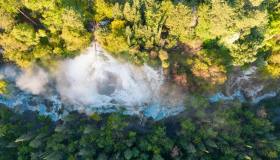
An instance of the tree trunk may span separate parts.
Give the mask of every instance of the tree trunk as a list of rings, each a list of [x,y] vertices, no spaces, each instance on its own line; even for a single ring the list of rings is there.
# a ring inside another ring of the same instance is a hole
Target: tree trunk
[[[17,9],[20,13],[32,23],[35,25],[36,25],[38,24],[27,15],[22,11],[19,9]]]

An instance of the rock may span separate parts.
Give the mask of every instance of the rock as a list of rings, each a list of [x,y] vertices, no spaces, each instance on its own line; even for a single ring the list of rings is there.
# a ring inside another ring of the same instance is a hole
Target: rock
[[[180,86],[187,87],[188,85],[187,75],[184,73],[185,74],[177,75],[179,74],[174,75],[174,80],[176,84]]]
[[[268,98],[276,96],[277,92],[277,90],[271,90],[275,88],[277,88],[276,89],[280,87],[276,87],[278,83],[276,81],[276,83],[269,79],[264,79],[260,78],[263,77],[258,75],[262,74],[258,71],[257,72],[257,67],[253,66],[245,70],[242,70],[238,68],[230,75],[225,85],[225,91],[226,95],[222,99],[224,98],[231,97],[236,93],[242,93],[245,98],[247,101],[255,104],[266,98]]]
[[[155,51],[151,51],[150,54],[150,58],[154,59],[158,57],[158,53]]]

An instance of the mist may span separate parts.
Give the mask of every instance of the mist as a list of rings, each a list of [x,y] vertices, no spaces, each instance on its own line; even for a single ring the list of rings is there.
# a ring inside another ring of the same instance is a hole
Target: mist
[[[134,65],[112,56],[101,48],[98,44],[93,43],[91,46],[78,56],[64,60],[58,61],[55,69],[42,68],[36,65],[26,70],[21,70],[14,66],[2,66],[0,69],[0,78],[9,82],[9,95],[0,95],[0,102],[12,108],[17,107],[20,109],[38,110],[41,114],[49,114],[56,119],[60,118],[61,114],[71,111],[77,111],[89,114],[96,112],[111,112],[120,110],[124,110],[124,114],[137,115],[144,115],[155,119],[159,119],[180,113],[185,109],[184,103],[188,94],[175,84],[166,82],[161,68],[153,68],[147,65],[138,66]],[[225,96],[221,91],[208,98],[210,102],[217,102],[221,100],[232,100],[237,99],[241,101],[245,101],[244,92],[248,98],[251,94],[245,93],[254,93],[251,97],[250,102],[256,103],[268,97],[272,97],[276,95],[275,91],[266,92],[261,90],[263,82],[256,84],[252,79],[257,73],[250,70],[246,70],[241,72],[236,73],[233,80],[228,82],[228,86],[237,85],[228,90],[232,92]]]
[[[8,74],[4,74],[4,70],[13,70],[14,74],[9,76],[13,78],[16,88],[12,89],[10,96],[15,97],[22,97],[27,102],[20,105],[33,104],[40,106],[43,101],[37,99],[45,98],[56,103],[62,103],[65,108],[69,110],[76,110],[90,114],[97,111],[106,112],[113,108],[118,109],[122,108],[129,114],[146,114],[155,118],[160,115],[160,118],[178,113],[183,110],[183,105],[185,94],[179,87],[165,82],[165,79],[161,68],[152,68],[147,65],[139,66],[134,65],[115,58],[105,51],[97,44],[93,43],[88,49],[75,58],[59,61],[57,67],[53,72],[48,71],[35,65],[31,69],[20,71],[16,68],[12,68],[6,67],[1,73],[2,76],[7,78]],[[33,97],[31,101],[25,97],[30,97],[30,93]]]
[[[16,85],[21,89],[32,93],[33,94],[39,94],[45,91],[46,88],[45,88],[49,80],[48,73],[46,72],[41,68],[37,67],[34,67],[23,71],[16,79]]]
[[[112,57],[104,51],[98,46],[93,45],[84,53],[76,58],[67,60],[60,63],[56,76],[57,88],[63,99],[66,99],[72,103],[93,104],[97,106],[102,106],[114,103],[127,106],[141,105],[145,103],[150,103],[158,98],[159,91],[160,87],[163,83],[163,79],[164,79],[160,70],[155,70],[147,66],[138,67],[125,62],[121,62]]]

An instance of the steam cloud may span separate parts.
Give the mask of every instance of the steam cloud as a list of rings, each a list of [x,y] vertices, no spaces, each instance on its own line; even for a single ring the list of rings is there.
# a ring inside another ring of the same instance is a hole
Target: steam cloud
[[[32,93],[33,94],[39,94],[45,91],[45,87],[47,84],[49,80],[48,73],[47,73],[42,69],[38,67],[34,67],[34,68],[23,71],[23,72],[16,80],[16,84],[20,89],[25,90]]]
[[[89,104],[97,106],[105,106],[117,104],[127,106],[138,106],[151,103],[158,101],[161,86],[163,83],[163,77],[160,70],[155,70],[145,65],[141,67],[139,67],[126,63],[119,62],[119,61],[107,54],[98,46],[92,46],[85,53],[78,57],[61,62],[61,64],[56,75],[57,88],[61,96],[71,102],[77,104]]]
[[[0,95],[0,102],[10,107],[18,106],[21,108],[28,108],[32,110],[37,110],[41,113],[50,115],[56,119],[60,117],[58,110],[63,108],[68,110],[66,111],[76,110],[90,114],[93,112],[110,112],[114,108],[124,107],[127,114],[135,114],[144,113],[144,115],[157,119],[176,114],[184,110],[183,103],[186,98],[186,94],[177,86],[165,82],[164,77],[161,70],[152,68],[146,65],[139,67],[116,59],[108,54],[97,45],[94,44],[81,55],[71,59],[60,61],[55,72],[49,72],[37,66],[27,70],[21,71],[14,66],[0,67],[0,79],[4,79],[10,82],[11,91],[8,96]],[[255,70],[247,70],[233,82],[238,84],[235,88],[234,93],[230,96],[226,96],[219,92],[210,98],[210,101],[215,102],[221,99],[227,100],[236,98],[243,97],[238,86],[243,86],[239,79],[245,81],[246,88],[253,85],[247,85]],[[259,96],[254,93],[261,93],[262,87],[249,87],[249,91],[251,91],[254,103],[266,98],[275,96],[277,92],[270,92]],[[46,106],[52,108],[51,114],[46,112]]]
[[[95,43],[81,55],[71,59],[60,61],[55,72],[48,72],[40,67],[36,66],[31,69],[22,71],[21,72],[14,68],[5,67],[7,71],[0,71],[6,77],[15,77],[14,79],[16,86],[22,90],[34,94],[32,95],[49,96],[59,95],[61,101],[66,104],[71,104],[73,110],[79,110],[88,113],[97,108],[108,108],[117,106],[126,108],[131,113],[138,113],[146,108],[150,106],[157,106],[151,108],[151,114],[161,114],[162,109],[168,112],[169,108],[175,108],[183,103],[185,94],[177,87],[164,83],[164,77],[160,69],[154,69],[146,65],[142,66],[136,66],[116,59],[108,54],[97,45]],[[14,93],[14,97],[18,97],[20,93]],[[8,73],[15,73],[10,76]]]

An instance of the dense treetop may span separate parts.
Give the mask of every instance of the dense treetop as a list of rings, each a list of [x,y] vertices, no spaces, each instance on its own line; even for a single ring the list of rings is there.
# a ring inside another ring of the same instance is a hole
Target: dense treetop
[[[88,46],[90,42],[90,34],[84,25],[91,19],[88,12],[88,4],[83,1],[58,1],[54,2],[49,0],[45,1],[29,0],[17,1],[19,0],[0,0],[0,8],[1,19],[0,26],[2,31],[0,44],[4,50],[4,58],[13,61],[21,67],[28,67],[35,62],[41,63],[48,62],[54,58],[59,57],[66,57],[74,54]]]
[[[278,159],[280,152],[279,126],[279,120],[275,121],[276,116],[272,116],[268,117],[269,107],[261,107],[256,110],[252,107],[234,102],[226,104],[208,104],[202,97],[193,97],[186,107],[187,112],[176,118],[155,122],[150,120],[146,121],[135,117],[131,117],[116,113],[102,116],[95,114],[91,116],[87,116],[76,113],[72,113],[56,123],[50,121],[47,117],[39,116],[36,114],[28,112],[21,114],[16,114],[4,107],[0,107],[0,160],[7,160],[16,159],[23,160],[37,160],[41,159],[50,160],[85,160],[89,159],[104,160],[191,160],[199,159],[212,160],[247,160]]]
[[[201,0],[197,1],[191,0],[97,0],[47,0],[43,1],[33,0],[0,0],[0,45],[3,49],[3,56],[5,60],[11,61],[22,67],[29,67],[36,63],[44,66],[51,63],[55,63],[55,60],[75,55],[88,46],[90,41],[94,39],[110,52],[127,59],[136,64],[148,63],[152,65],[161,65],[173,78],[177,84],[197,82],[204,84],[206,79],[211,79],[210,85],[224,84],[227,75],[232,68],[256,64],[265,73],[275,78],[280,77],[279,48],[279,23],[279,0]]]
[[[203,91],[209,91],[217,86],[224,84],[232,70],[236,68],[243,68],[254,65],[262,72],[261,76],[276,79],[280,77],[280,0],[0,0],[0,42],[1,62],[11,62],[23,68],[28,68],[35,64],[47,68],[55,65],[56,61],[65,58],[74,56],[80,53],[94,40],[113,55],[126,59],[138,65],[145,63],[157,67],[162,67],[167,75],[175,83],[184,87],[188,87],[196,92]],[[30,113],[18,114],[13,112],[5,107],[0,106],[0,160],[25,159],[67,160],[81,159],[114,160],[137,160],[160,160],[164,159],[185,160],[199,159],[210,160],[246,160],[279,159],[280,150],[279,129],[279,101],[274,104],[266,103],[261,106],[252,106],[235,102],[211,104],[201,96],[191,96],[186,103],[186,112],[171,121],[162,121],[156,122],[148,120],[145,125],[139,124],[143,119],[116,114],[112,114],[100,116],[96,114],[89,116],[73,113],[56,122],[52,122],[49,118]],[[0,79],[0,94],[7,93],[6,82]]]

